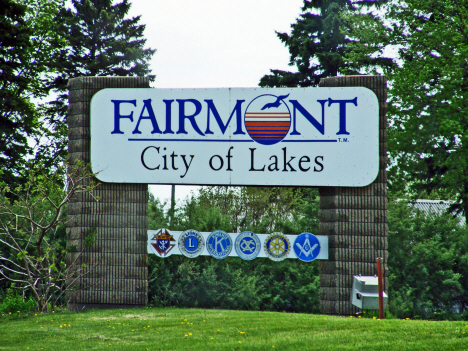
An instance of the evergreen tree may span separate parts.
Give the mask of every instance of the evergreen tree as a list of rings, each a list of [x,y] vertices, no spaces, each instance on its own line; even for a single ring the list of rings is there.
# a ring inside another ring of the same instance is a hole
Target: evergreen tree
[[[33,105],[30,100],[30,96],[37,75],[31,69],[30,54],[33,49],[33,44],[30,39],[32,31],[27,22],[27,7],[12,0],[0,0],[0,171],[0,181],[11,185],[24,165],[24,156],[31,152],[26,139],[34,133],[36,118]]]
[[[128,0],[124,0],[114,5],[112,0],[71,0],[73,8],[62,8],[57,18],[57,22],[61,23],[60,31],[65,41],[66,45],[54,59],[56,68],[60,73],[53,82],[52,86],[58,94],[57,99],[52,102],[48,112],[53,117],[49,125],[53,133],[53,146],[48,145],[47,148],[52,149],[54,153],[48,155],[50,162],[65,154],[67,128],[66,124],[67,106],[67,85],[69,79],[82,76],[146,76],[151,72],[148,62],[156,50],[144,48],[146,41],[143,36],[145,25],[139,25],[140,17],[126,18],[131,5]],[[47,151],[45,147],[41,154],[46,155]],[[153,81],[155,76],[149,76]]]
[[[393,61],[388,58],[382,57],[383,44],[377,41],[375,36],[367,35],[365,39],[369,41],[363,51],[363,27],[368,34],[370,29],[373,34],[378,31],[380,40],[386,37],[383,25],[377,15],[365,10],[372,6],[377,7],[387,0],[356,1],[350,0],[304,0],[302,12],[296,23],[291,25],[291,34],[276,32],[279,38],[290,51],[290,66],[296,66],[298,72],[292,72],[272,69],[270,74],[261,78],[259,85],[263,87],[300,86],[300,87],[317,86],[321,78],[336,76],[340,73],[347,74],[361,74],[366,67],[389,67],[393,65]],[[352,57],[347,57],[348,53],[353,53]]]
[[[47,96],[50,91],[50,78],[54,73],[51,63],[51,58],[60,46],[58,35],[54,29],[54,18],[60,6],[63,6],[63,0],[0,0],[0,152],[0,182],[4,182],[13,188],[19,184],[24,183],[24,174],[26,166],[26,159],[33,156],[35,146],[44,133],[41,125],[42,111],[39,105],[34,102]]]

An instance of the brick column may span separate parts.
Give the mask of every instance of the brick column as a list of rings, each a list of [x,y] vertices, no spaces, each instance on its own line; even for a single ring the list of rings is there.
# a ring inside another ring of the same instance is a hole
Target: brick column
[[[380,142],[379,146],[380,170],[377,179],[367,187],[320,187],[320,208],[319,215],[320,221],[319,234],[329,236],[329,260],[320,261],[320,312],[326,314],[353,315],[359,310],[351,304],[351,293],[353,276],[359,274],[372,276],[376,274],[376,257],[382,257],[384,265],[384,291],[388,288],[387,273],[387,201],[386,154],[387,150],[386,139],[386,99],[387,93],[385,77],[373,76],[346,76],[323,79],[320,83],[320,87],[365,87],[370,89],[377,95],[379,102],[379,122]]]
[[[88,308],[140,307],[147,304],[147,258],[148,188],[147,184],[128,184],[100,183],[94,193],[101,200],[97,202],[88,196],[74,196],[68,206],[68,215],[67,232],[68,244],[74,246],[77,252],[71,255],[71,259],[78,258],[79,267],[86,262],[91,267],[96,264],[85,277],[80,278],[76,285],[78,293],[68,294],[69,301],[68,308],[72,310],[80,310]],[[90,102],[93,95],[104,88],[149,88],[149,80],[143,77],[84,77],[69,80],[69,112],[68,123],[69,129],[68,160],[71,165],[77,160],[90,164]],[[94,245],[85,245],[85,237],[91,238],[95,233]]]

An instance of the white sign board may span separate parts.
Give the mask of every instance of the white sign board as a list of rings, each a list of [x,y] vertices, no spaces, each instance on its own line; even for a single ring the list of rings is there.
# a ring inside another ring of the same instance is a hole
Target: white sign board
[[[255,88],[195,89],[103,89],[91,99],[91,166],[98,179],[105,182],[163,184],[301,186],[366,186],[374,181],[379,171],[379,107],[376,95],[370,89],[359,87],[343,88],[292,88],[270,89]]]
[[[148,237],[147,250],[148,254],[154,254],[159,257],[168,257],[172,255],[182,255],[178,244],[180,236],[183,232],[181,231],[170,231],[170,234],[174,237],[175,245],[166,253],[162,254],[156,250],[154,238],[161,230],[148,230]],[[328,236],[315,235],[320,244],[320,251],[315,259],[324,260],[328,260],[329,256],[328,243]],[[269,257],[265,251],[265,242],[269,236],[269,234],[256,234],[262,244],[259,252],[256,257],[261,258],[265,258]],[[298,258],[293,248],[290,248],[285,258],[290,259],[296,259]],[[298,235],[283,235],[289,239],[290,245],[294,245],[295,240]],[[199,255],[200,256],[210,256],[206,244]],[[234,247],[229,253],[228,257],[239,257]],[[240,233],[227,233],[231,238],[232,242],[235,242],[236,238]],[[208,232],[200,232],[200,233],[206,243],[208,236],[212,233]]]

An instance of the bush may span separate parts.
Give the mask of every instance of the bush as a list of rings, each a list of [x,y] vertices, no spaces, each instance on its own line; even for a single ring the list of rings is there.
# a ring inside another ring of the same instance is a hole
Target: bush
[[[18,311],[23,312],[29,312],[37,310],[37,303],[34,299],[30,298],[25,298],[24,296],[20,296],[17,292],[10,288],[9,288],[5,297],[0,305],[0,313],[13,313]]]
[[[201,257],[190,259],[180,256],[172,256],[162,259],[151,255],[149,263],[149,301],[154,305],[160,307],[176,306],[181,307],[216,308],[248,310],[259,310],[315,313],[319,311],[319,287],[318,266],[317,261],[309,264],[296,260],[288,260],[281,262],[273,262],[266,258],[258,258],[252,261],[246,261],[233,257],[222,260],[216,260],[210,257]]]
[[[466,319],[468,315],[468,230],[466,225],[460,225],[460,221],[449,214],[427,216],[402,202],[389,203],[389,257],[388,261],[389,275],[389,287],[390,309],[393,314],[400,318],[447,319]]]

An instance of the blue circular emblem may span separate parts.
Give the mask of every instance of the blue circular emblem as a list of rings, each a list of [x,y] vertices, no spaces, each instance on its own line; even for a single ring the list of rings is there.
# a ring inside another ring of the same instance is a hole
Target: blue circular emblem
[[[229,234],[224,231],[220,230],[216,230],[211,233],[206,240],[207,250],[211,256],[217,259],[223,259],[227,257],[230,253],[233,245],[232,240]]]
[[[180,251],[183,255],[187,257],[192,258],[199,256],[203,251],[205,244],[203,236],[196,230],[191,229],[183,232],[181,234],[178,241],[178,246]]]
[[[289,240],[284,234],[277,232],[278,233],[273,233],[267,237],[264,244],[264,248],[265,252],[270,259],[276,261],[281,261],[287,258],[291,247]]]
[[[303,233],[296,237],[294,244],[294,252],[299,259],[303,261],[308,262],[315,260],[319,254],[321,249],[320,244],[316,236],[310,233]]]
[[[257,257],[261,249],[261,244],[259,239],[257,235],[250,231],[246,231],[241,233],[237,236],[234,244],[237,255],[241,258],[245,260],[251,260]]]

